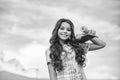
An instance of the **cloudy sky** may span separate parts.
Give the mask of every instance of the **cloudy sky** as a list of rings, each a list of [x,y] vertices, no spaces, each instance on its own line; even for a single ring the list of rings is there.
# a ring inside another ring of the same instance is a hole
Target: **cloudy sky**
[[[6,61],[15,58],[21,62],[25,68],[38,68],[42,70],[39,73],[41,78],[48,78],[48,73],[45,58],[45,51],[49,46],[49,38],[51,37],[51,33],[55,25],[56,21],[60,18],[66,18],[71,19],[75,26],[75,28],[76,34],[81,32],[80,31],[80,27],[84,25],[91,29],[95,29],[99,38],[106,42],[107,46],[103,49],[95,51],[89,52],[88,52],[87,56],[88,62],[87,60],[87,65],[85,69],[86,75],[89,78],[105,79],[108,78],[112,79],[116,79],[120,78],[120,73],[119,69],[120,65],[119,63],[120,53],[119,55],[120,49],[119,50],[120,44],[120,42],[119,44],[120,38],[120,8],[119,10],[120,5],[120,1],[118,0],[0,0],[0,51],[4,53]]]

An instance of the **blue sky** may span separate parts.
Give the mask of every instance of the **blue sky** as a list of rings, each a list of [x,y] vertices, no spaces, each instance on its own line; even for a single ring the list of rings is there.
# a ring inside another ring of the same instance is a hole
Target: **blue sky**
[[[80,31],[80,27],[84,25],[91,29],[95,29],[99,37],[100,38],[107,43],[107,46],[103,49],[95,51],[89,52],[88,52],[87,56],[88,62],[87,60],[87,65],[85,69],[86,74],[88,78],[108,78],[115,79],[120,78],[120,73],[119,69],[120,65],[118,61],[119,61],[119,59],[120,53],[119,55],[120,48],[119,50],[120,44],[119,42],[120,38],[120,22],[119,24],[120,18],[120,9],[119,11],[120,1],[118,0],[0,0],[0,51],[5,53],[5,61],[15,58],[21,62],[21,64],[23,64],[25,68],[29,68],[36,67],[40,68],[42,70],[38,73],[41,74],[38,76],[48,78],[47,65],[46,67],[45,58],[45,51],[49,46],[49,38],[51,37],[51,33],[55,25],[56,21],[60,18],[68,18],[72,20],[75,26],[75,28],[76,34],[81,32]]]

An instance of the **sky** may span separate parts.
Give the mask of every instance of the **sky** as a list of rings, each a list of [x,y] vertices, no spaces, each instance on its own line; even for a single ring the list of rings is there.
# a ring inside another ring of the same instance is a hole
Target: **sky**
[[[75,27],[75,34],[81,33],[80,32],[80,28],[81,26],[85,26],[89,28],[89,29],[93,29],[96,30],[97,34],[101,40],[103,40],[107,44],[105,48],[95,51],[88,52],[87,57],[87,64],[85,68],[84,67],[85,71],[87,77],[93,79],[116,79],[120,78],[120,73],[119,68],[120,66],[119,61],[120,53],[119,55],[120,49],[119,50],[120,44],[120,42],[119,44],[120,38],[120,8],[119,10],[120,5],[120,1],[118,0],[0,0],[0,52],[5,55],[4,56],[4,61],[8,61],[15,58],[18,61],[23,65],[25,69],[38,68],[39,68],[39,75],[37,75],[41,78],[49,78],[48,70],[46,63],[45,55],[45,51],[49,46],[49,40],[51,36],[52,31],[58,19],[63,18],[67,18],[71,20],[74,23]]]

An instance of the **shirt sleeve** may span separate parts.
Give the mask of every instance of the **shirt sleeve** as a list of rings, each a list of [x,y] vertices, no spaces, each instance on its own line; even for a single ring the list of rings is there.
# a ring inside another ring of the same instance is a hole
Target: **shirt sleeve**
[[[90,47],[90,43],[83,43],[81,44],[80,44],[83,49],[85,54],[87,53]]]

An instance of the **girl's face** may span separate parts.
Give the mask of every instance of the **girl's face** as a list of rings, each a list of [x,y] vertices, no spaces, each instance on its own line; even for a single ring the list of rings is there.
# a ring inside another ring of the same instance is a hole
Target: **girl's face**
[[[58,37],[62,40],[67,40],[71,35],[71,28],[70,24],[69,24],[66,22],[62,22],[60,27],[58,31]]]

